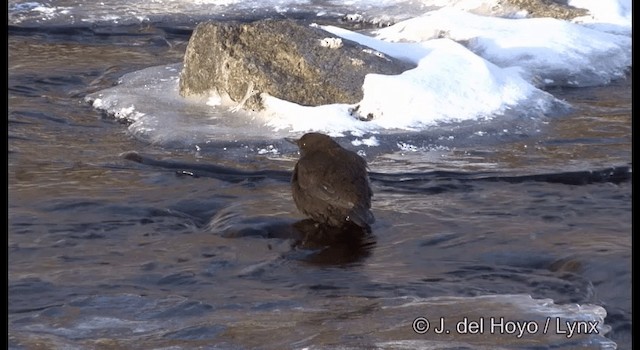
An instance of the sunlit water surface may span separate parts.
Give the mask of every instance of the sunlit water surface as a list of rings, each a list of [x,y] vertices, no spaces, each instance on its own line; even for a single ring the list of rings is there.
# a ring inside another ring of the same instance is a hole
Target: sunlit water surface
[[[126,126],[93,109],[83,97],[114,84],[123,74],[151,66],[180,62],[190,33],[187,29],[145,27],[98,31],[78,29],[42,30],[9,29],[9,72],[8,157],[9,347],[14,349],[57,348],[388,348],[595,348],[631,348],[631,183],[629,173],[619,180],[580,181],[588,175],[572,175],[577,181],[538,181],[531,175],[600,170],[631,164],[631,78],[603,87],[557,90],[552,93],[575,106],[570,114],[546,118],[538,133],[501,137],[499,132],[478,145],[416,138],[417,152],[409,148],[377,152],[364,147],[373,173],[419,173],[425,176],[373,176],[375,225],[371,236],[326,245],[295,239],[293,225],[303,218],[294,207],[286,177],[277,176],[241,181],[203,173],[196,177],[169,167],[140,164],[122,156],[132,151],[153,159],[199,165],[214,164],[240,170],[290,171],[297,155],[294,147],[282,148],[278,154],[261,155],[250,147],[241,155],[225,156],[222,150],[158,146],[137,140],[127,133]],[[501,317],[539,325],[533,334],[460,334],[455,324],[467,317],[471,322]],[[563,322],[597,320],[607,314],[597,333],[568,336]],[[411,325],[420,316],[432,321],[427,334],[416,334]],[[441,316],[451,331],[448,335],[433,332]],[[547,320],[561,322],[544,334],[542,329]],[[438,176],[433,170],[451,171],[452,177]],[[455,177],[461,173],[480,174],[468,177]]]

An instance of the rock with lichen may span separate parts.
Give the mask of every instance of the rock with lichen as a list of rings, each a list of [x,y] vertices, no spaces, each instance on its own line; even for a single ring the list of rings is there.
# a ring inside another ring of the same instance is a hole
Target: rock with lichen
[[[555,0],[502,0],[498,2],[503,6],[508,6],[527,11],[528,15],[531,17],[550,17],[552,18],[569,20],[578,17],[587,15],[588,11],[582,8],[578,8],[568,5],[567,1]]]

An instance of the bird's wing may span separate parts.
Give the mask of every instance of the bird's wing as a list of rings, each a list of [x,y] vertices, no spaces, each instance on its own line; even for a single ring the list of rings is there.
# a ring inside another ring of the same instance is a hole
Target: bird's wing
[[[327,168],[321,168],[315,169],[312,165],[298,168],[298,184],[300,188],[306,195],[315,199],[338,207],[347,208],[352,208],[355,204],[343,193],[339,193],[333,183],[325,181],[323,175],[327,170]],[[336,177],[336,182],[340,181],[340,178]]]
[[[298,167],[298,184],[303,191],[308,195],[332,206],[364,213],[359,215],[367,216],[365,212],[369,212],[371,193],[366,173],[361,173],[366,166],[365,161],[360,157],[356,155],[353,161],[342,164],[308,161],[303,167]],[[353,177],[349,175],[355,173],[360,176]],[[326,178],[330,178],[333,182],[327,182]],[[354,168],[347,168],[351,164]]]

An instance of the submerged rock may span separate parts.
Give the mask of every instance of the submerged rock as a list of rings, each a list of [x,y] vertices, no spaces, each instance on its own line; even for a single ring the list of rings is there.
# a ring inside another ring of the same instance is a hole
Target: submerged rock
[[[184,66],[180,76],[180,94],[184,96],[205,94],[212,90],[228,94],[231,99],[246,108],[258,110],[263,108],[259,94],[264,92],[281,99],[309,106],[337,103],[357,104],[363,97],[362,87],[366,73],[375,73],[393,75],[415,67],[411,64],[388,56],[370,48],[336,36],[316,26],[303,25],[291,20],[263,20],[250,23],[224,22],[209,22],[198,25],[190,39],[184,58]]]

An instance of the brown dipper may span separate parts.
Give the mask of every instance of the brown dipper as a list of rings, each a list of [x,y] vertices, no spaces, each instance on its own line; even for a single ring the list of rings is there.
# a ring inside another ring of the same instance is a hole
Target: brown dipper
[[[296,144],[300,150],[300,157],[294,169],[291,181],[293,199],[298,209],[316,222],[334,227],[339,227],[352,223],[369,231],[375,219],[370,209],[372,193],[368,178],[366,161],[355,152],[345,149],[328,136],[320,133],[307,133],[297,140],[286,138],[290,142]]]

